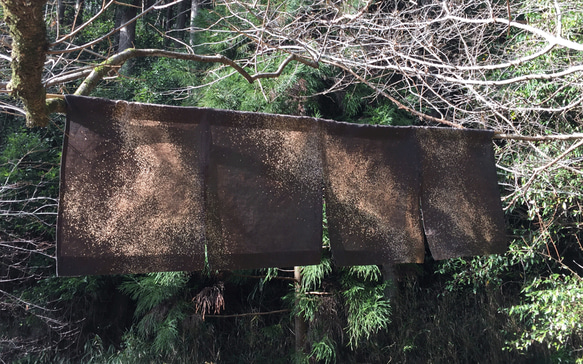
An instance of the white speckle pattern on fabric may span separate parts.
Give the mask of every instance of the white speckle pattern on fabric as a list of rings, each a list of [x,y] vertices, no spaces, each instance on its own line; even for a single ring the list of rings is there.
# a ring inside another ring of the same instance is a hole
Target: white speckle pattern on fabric
[[[357,265],[423,262],[426,253],[425,240],[434,259],[498,253],[506,249],[505,230],[491,142],[492,133],[487,131],[360,125],[311,118],[198,108],[151,105],[67,95],[67,122],[61,167],[60,199],[57,226],[57,274],[64,275],[141,273],[160,271],[215,269],[246,269],[317,264],[321,257],[323,208],[325,203],[333,258],[337,265]]]

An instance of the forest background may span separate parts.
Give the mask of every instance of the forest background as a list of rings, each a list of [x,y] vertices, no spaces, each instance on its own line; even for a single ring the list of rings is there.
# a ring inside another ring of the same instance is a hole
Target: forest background
[[[583,363],[583,347],[582,144],[583,2],[550,0],[500,1],[256,0],[179,0],[61,0],[39,1],[0,0],[4,21],[0,26],[0,107],[0,248],[0,362],[39,363],[215,362],[220,363],[356,362],[365,363]],[[141,102],[314,116],[359,123],[391,125],[422,125],[494,129],[498,174],[509,237],[507,254],[394,266],[335,267],[325,238],[321,265],[246,271],[173,272],[116,276],[55,277],[55,224],[58,196],[59,166],[64,126],[62,95],[72,93]]]

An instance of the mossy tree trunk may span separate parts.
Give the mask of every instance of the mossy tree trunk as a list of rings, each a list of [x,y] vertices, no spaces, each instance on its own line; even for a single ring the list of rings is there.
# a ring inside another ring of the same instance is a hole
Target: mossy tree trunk
[[[48,43],[44,18],[44,8],[47,0],[36,0],[32,1],[20,0],[0,0],[0,4],[4,7],[5,20],[13,39],[12,46],[12,73],[11,80],[7,87],[11,91],[12,95],[19,98],[23,101],[26,114],[28,128],[37,126],[44,127],[48,124],[48,114],[46,104],[46,92],[42,82],[42,73],[48,47]]]

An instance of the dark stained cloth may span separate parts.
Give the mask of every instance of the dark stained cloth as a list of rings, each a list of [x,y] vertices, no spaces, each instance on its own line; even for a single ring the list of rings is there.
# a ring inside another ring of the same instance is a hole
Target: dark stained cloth
[[[425,254],[424,237],[435,259],[503,252],[506,247],[501,205],[497,184],[490,132],[448,129],[359,125],[309,118],[207,109],[149,105],[75,96],[67,96],[67,125],[62,158],[60,196],[57,230],[57,270],[59,275],[108,274],[184,270],[257,268],[317,264],[320,260],[322,240],[322,210],[324,197],[333,257],[337,265],[358,265],[415,262],[422,262]]]
[[[420,169],[414,129],[405,127],[385,127],[332,122],[324,122],[323,143],[325,174],[325,200],[329,234],[334,262],[339,265],[358,265],[396,263],[422,263],[425,253],[419,206]]]
[[[214,269],[237,269],[319,264],[321,258],[322,224],[322,173],[319,125],[315,119],[286,116],[214,110],[209,116],[211,140],[207,190],[208,202],[207,236],[210,267]]]
[[[492,142],[493,132],[481,130],[458,130],[442,128],[418,128],[417,133],[421,159],[422,175],[422,185],[421,204],[425,233],[432,257],[437,260],[457,257],[503,253],[506,248],[505,225],[498,186]]]
[[[200,165],[201,161],[200,141],[203,135],[199,120],[206,111],[172,107],[161,107],[78,97],[67,97],[67,122],[61,168],[61,181],[57,236],[58,275],[106,274],[177,270],[197,270],[204,268],[204,191]]]
[[[131,273],[177,270],[202,270],[206,262],[213,269],[235,269],[318,264],[321,254],[322,206],[322,175],[319,124],[313,119],[206,109],[157,106],[68,96],[68,119],[62,163],[61,196],[58,224],[58,274],[64,275]]]

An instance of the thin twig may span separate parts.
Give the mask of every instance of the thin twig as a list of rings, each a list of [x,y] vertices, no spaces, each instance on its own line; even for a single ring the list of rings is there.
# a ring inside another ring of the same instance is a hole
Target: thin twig
[[[155,9],[156,9],[156,5],[164,0],[157,0],[153,5],[125,23],[121,25],[104,35],[83,45],[75,47],[62,50],[52,50],[46,53],[49,54],[58,54],[69,53],[86,49],[106,39],[122,29],[135,22],[139,19]]]
[[[244,317],[251,316],[255,316],[266,315],[283,313],[292,311],[289,309],[281,309],[283,310],[278,310],[266,312],[262,312],[252,313],[254,312],[248,313],[235,314],[225,315],[205,315],[205,317],[224,318]]]
[[[564,134],[556,135],[530,136],[526,135],[510,134],[495,132],[493,138],[494,139],[508,139],[512,140],[533,141],[556,141],[558,140],[563,141],[583,139],[583,133]]]
[[[54,43],[50,44],[50,48],[58,44],[63,42],[68,39],[72,37],[89,25],[104,12],[108,8],[116,1],[112,0],[109,3],[105,4],[99,12],[83,24],[70,33],[66,35],[60,39],[56,40]]]
[[[513,198],[508,204],[507,209],[515,203],[521,195],[522,195],[528,190],[530,186],[538,176],[541,172],[547,169],[558,162],[562,159],[567,155],[583,145],[583,139],[582,139],[567,149],[557,157],[546,164],[533,170],[533,173],[527,182],[523,185],[521,189],[522,193],[517,193]]]
[[[287,65],[293,60],[313,66],[317,68],[317,64],[313,64],[308,60],[294,54],[291,55],[282,62],[276,72],[259,73],[252,75],[247,72],[243,67],[231,59],[219,54],[213,56],[190,54],[164,50],[158,49],[141,49],[129,48],[109,58],[94,69],[80,86],[75,93],[77,95],[88,95],[108,72],[114,68],[118,68],[130,59],[138,57],[163,57],[209,63],[220,63],[232,67],[250,83],[260,79],[279,77]]]

